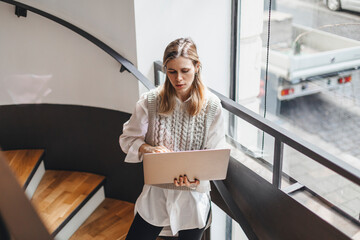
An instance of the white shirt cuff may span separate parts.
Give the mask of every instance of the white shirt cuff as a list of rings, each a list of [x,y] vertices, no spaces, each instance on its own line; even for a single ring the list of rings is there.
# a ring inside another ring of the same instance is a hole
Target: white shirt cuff
[[[125,162],[132,163],[137,163],[142,161],[143,159],[143,154],[139,152],[139,149],[141,145],[145,143],[144,140],[140,139],[136,139],[133,143],[129,150],[125,159]]]

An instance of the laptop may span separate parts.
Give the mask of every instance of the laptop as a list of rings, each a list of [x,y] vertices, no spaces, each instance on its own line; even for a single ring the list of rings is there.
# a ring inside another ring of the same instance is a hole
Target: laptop
[[[148,153],[144,154],[143,162],[144,176],[145,184],[156,184],[173,183],[175,178],[179,178],[179,175],[184,175],[185,173],[190,181],[194,181],[194,179],[205,180],[221,180],[226,178],[226,177],[230,154],[230,149],[208,149],[204,150],[186,151],[162,153]]]

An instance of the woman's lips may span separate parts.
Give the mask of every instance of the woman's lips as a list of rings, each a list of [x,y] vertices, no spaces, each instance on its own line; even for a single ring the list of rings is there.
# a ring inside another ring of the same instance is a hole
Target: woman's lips
[[[181,88],[185,86],[185,84],[177,84],[176,86],[177,88]]]

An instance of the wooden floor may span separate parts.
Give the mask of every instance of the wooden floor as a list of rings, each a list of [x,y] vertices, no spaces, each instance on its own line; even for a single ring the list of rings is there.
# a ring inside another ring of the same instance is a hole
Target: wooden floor
[[[106,198],[104,201],[86,221],[70,239],[73,240],[91,240],[95,239],[100,240],[124,240],[129,229],[133,219],[134,215],[134,204],[114,199]]]
[[[106,198],[103,202],[75,233],[69,240],[125,240],[128,231],[132,223],[134,216],[134,204],[114,199]],[[158,237],[157,240],[174,240],[178,238],[172,237]]]
[[[66,171],[59,171],[47,170],[44,175],[31,201],[48,229],[50,233],[54,232],[59,226],[82,202],[88,195],[91,192],[103,181],[104,177],[90,173]]]
[[[30,149],[28,150],[15,150],[3,151],[4,155],[8,162],[10,167],[14,173],[20,185],[23,186],[28,179],[31,173],[40,159],[44,152],[44,150],[38,149]]]

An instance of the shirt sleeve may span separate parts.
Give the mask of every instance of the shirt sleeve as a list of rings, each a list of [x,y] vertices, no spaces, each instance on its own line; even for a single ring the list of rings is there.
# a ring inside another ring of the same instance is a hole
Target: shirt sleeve
[[[147,102],[146,95],[143,95],[137,103],[134,111],[132,115],[128,121],[123,125],[123,132],[119,139],[120,144],[121,148],[127,155],[125,159],[125,162],[133,163],[137,163],[142,161],[142,155],[139,151],[140,146],[145,143],[145,136],[147,131],[148,125],[148,115]]]
[[[215,114],[214,119],[211,125],[210,125],[208,137],[205,148],[208,149],[216,149],[225,148],[225,129],[223,111],[221,105],[219,101],[219,105]]]

